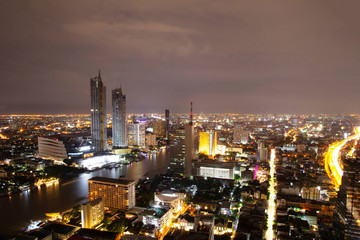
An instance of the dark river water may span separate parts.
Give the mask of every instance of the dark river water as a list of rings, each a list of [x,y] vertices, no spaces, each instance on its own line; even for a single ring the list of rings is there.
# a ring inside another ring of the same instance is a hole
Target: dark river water
[[[166,173],[170,162],[169,149],[165,149],[160,152],[155,154],[150,154],[144,161],[136,162],[129,165],[114,169],[102,169],[87,173],[81,174],[79,177],[65,183],[61,183],[47,188],[18,194],[13,196],[0,198],[0,233],[7,234],[24,228],[28,225],[30,220],[38,220],[46,218],[45,213],[49,213],[60,212],[87,201],[88,189],[88,179],[97,176],[116,178],[123,176],[136,181],[147,176],[151,177],[157,174]]]

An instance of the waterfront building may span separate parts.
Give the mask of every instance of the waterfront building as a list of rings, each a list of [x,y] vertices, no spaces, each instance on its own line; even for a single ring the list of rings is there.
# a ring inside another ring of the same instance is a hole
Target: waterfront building
[[[113,209],[126,210],[135,206],[135,181],[126,179],[117,179],[101,177],[94,177],[89,179],[88,183],[89,193],[89,200],[92,201],[97,199],[102,198],[105,207]]]
[[[162,120],[158,120],[154,122],[153,131],[153,133],[157,136],[155,137],[162,138],[166,137],[166,122]]]
[[[169,141],[170,139],[170,113],[169,109],[166,109],[165,112],[166,129],[165,136],[166,140]]]
[[[98,76],[94,77],[95,78],[90,78],[91,94],[91,125],[92,145],[95,152],[102,152],[106,150],[107,137],[107,133],[106,106],[106,88],[103,83],[101,77],[100,70]]]
[[[103,200],[99,198],[81,205],[81,220],[82,228],[92,228],[99,224],[103,220],[104,216],[104,207]]]
[[[129,146],[137,146],[141,148],[145,148],[145,124],[144,122],[140,122],[138,123],[129,124],[127,125],[128,137],[128,142]]]
[[[214,131],[208,131],[204,132],[200,132],[199,135],[199,153],[201,153],[205,154],[209,156],[213,156],[216,155],[217,145],[217,133]]]
[[[112,90],[112,130],[113,144],[113,148],[126,148],[127,146],[127,137],[126,116],[126,97],[127,96],[122,93],[122,88],[119,88]]]
[[[157,144],[156,137],[156,135],[152,134],[146,134],[146,147],[153,146],[154,148]]]
[[[79,134],[67,134],[65,135],[61,134],[51,137],[38,137],[38,153],[41,158],[54,160],[58,161],[62,161],[65,159],[79,159],[89,157],[93,155],[91,148],[91,144],[90,137],[86,135],[86,136]]]
[[[38,137],[38,147],[39,157],[46,159],[49,159],[58,161],[62,161],[67,158],[67,152],[65,147],[64,142],[57,139],[41,137]]]

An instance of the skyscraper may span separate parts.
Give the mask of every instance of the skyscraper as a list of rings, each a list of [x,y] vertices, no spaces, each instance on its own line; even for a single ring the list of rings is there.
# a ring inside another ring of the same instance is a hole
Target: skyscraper
[[[106,88],[103,84],[99,69],[99,75],[93,78],[90,78],[91,94],[91,125],[92,145],[95,152],[101,152],[106,150],[107,133],[106,118]]]
[[[170,137],[169,138],[170,134],[170,114],[169,109],[166,109],[165,112],[166,128],[166,130],[165,137],[168,143],[169,143]]]
[[[122,148],[127,147],[127,137],[126,116],[126,95],[123,95],[122,90],[122,88],[118,88],[113,90],[112,91],[112,128],[113,144],[113,148]]]
[[[153,132],[158,138],[162,138],[166,137],[166,122],[162,120],[158,120],[154,122],[153,128]]]
[[[194,136],[193,116],[192,107],[192,102],[191,100],[191,105],[190,120],[189,125],[188,123],[185,127],[185,176],[190,177],[191,175],[192,161],[194,157],[194,143],[195,145]]]

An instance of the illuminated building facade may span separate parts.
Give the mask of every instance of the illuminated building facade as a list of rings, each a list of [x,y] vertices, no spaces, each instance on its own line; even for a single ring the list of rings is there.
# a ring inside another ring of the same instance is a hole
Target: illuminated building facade
[[[170,113],[169,109],[166,109],[165,112],[166,129],[165,136],[166,140],[169,141],[170,139]]]
[[[118,88],[113,90],[112,91],[112,128],[113,144],[113,148],[122,148],[127,147],[127,137],[126,116],[126,95],[123,95],[122,90],[122,88]]]
[[[65,159],[81,159],[92,155],[90,137],[86,135],[76,134],[61,134],[56,136],[48,137],[38,137],[38,149],[39,157],[47,159],[50,159],[58,161],[62,161]]]
[[[214,131],[209,131],[205,132],[200,132],[199,135],[199,153],[202,153],[208,155],[208,156],[212,156],[216,155],[217,145],[217,133]]]
[[[196,176],[206,177],[224,179],[233,180],[235,174],[239,174],[239,166],[235,165],[231,163],[217,162],[213,160],[203,160],[201,161],[194,161],[194,165],[192,171],[193,171],[193,175]]]
[[[177,128],[173,136],[170,147],[171,147],[170,156],[171,161],[170,162],[171,169],[176,173],[184,173],[185,152],[185,129],[183,128],[179,128],[178,130]]]
[[[166,135],[166,122],[162,120],[158,120],[154,122],[153,131],[153,132],[156,136],[160,138],[164,138]]]
[[[89,192],[89,200],[92,201],[102,197],[103,203],[104,201],[104,206],[112,209],[127,210],[135,206],[135,181],[131,180],[123,179],[116,179],[101,177],[94,177],[89,180],[88,184]]]
[[[128,133],[128,145],[133,146],[137,146],[141,148],[145,148],[146,144],[145,127],[145,123],[141,122],[140,123],[136,123],[130,124],[127,125]]]
[[[195,139],[194,130],[194,126],[191,124],[189,124],[185,126],[185,176],[189,177],[190,176],[191,176],[192,161],[194,157],[194,149]]]
[[[90,79],[91,93],[91,125],[92,145],[95,152],[102,152],[106,150],[107,135],[106,106],[106,88],[103,84],[99,70],[99,75],[95,77]]]
[[[258,144],[258,160],[263,161],[267,160],[268,156],[268,152],[267,148],[264,143],[263,141],[259,141]]]
[[[344,173],[342,177],[342,182],[340,186],[335,207],[334,216],[334,224],[333,224],[335,239],[360,239],[360,163],[353,163],[350,165],[343,164],[345,168]]]
[[[157,144],[156,137],[156,135],[152,134],[146,134],[146,147],[154,146],[154,148]]]
[[[81,220],[82,228],[92,228],[99,224],[103,220],[104,216],[104,206],[103,202],[101,198],[86,203],[81,205]]]
[[[57,139],[54,139],[42,137],[38,137],[38,147],[39,155],[41,158],[57,160],[58,161],[62,161],[67,158],[67,152],[65,146],[63,142]]]

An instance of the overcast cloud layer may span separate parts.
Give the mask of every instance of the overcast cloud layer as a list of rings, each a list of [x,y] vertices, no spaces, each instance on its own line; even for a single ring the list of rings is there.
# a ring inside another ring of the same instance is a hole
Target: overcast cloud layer
[[[107,88],[108,112],[111,113],[111,89],[122,86],[127,98],[127,112],[163,112],[166,107],[172,112],[188,112],[190,99],[194,100],[194,112],[275,113],[359,113],[360,67],[360,1],[279,1],[271,0],[227,1],[165,0],[121,1],[117,0],[95,1],[86,0],[58,1],[43,0],[28,1],[2,0],[0,11],[1,36],[0,41],[0,74],[1,79],[0,96],[0,114],[19,113],[89,113],[90,103],[90,77],[96,76],[100,67],[103,81]]]

